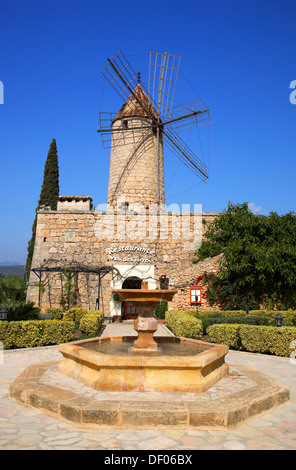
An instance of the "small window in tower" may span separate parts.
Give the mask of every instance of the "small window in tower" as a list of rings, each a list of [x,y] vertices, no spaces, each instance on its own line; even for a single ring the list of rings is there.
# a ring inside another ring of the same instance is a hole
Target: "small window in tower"
[[[128,211],[129,209],[129,202],[122,202],[119,206],[119,210],[124,211]]]
[[[129,128],[128,127],[128,121],[129,120],[125,119],[122,121],[122,127],[125,129]]]

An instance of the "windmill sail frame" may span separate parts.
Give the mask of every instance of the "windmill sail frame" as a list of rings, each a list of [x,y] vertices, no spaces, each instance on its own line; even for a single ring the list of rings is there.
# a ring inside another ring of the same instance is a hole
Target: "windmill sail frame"
[[[104,148],[131,143],[138,143],[142,133],[143,140],[147,133],[148,128],[157,134],[157,154],[158,198],[159,200],[159,146],[162,141],[170,151],[174,154],[195,174],[203,181],[207,182],[208,176],[207,166],[199,159],[178,134],[212,123],[213,121],[208,109],[200,97],[178,106],[173,106],[174,99],[181,57],[166,53],[150,53],[149,67],[148,90],[146,90],[140,79],[140,74],[135,72],[123,53],[119,51],[112,59],[108,58],[108,62],[102,73],[107,80],[119,95],[126,102],[119,113],[100,113],[98,131],[101,135]],[[129,132],[125,133],[125,118],[127,111],[130,118],[139,116],[139,110],[143,117],[148,118],[143,120],[143,125],[139,125],[138,121],[129,120]],[[121,120],[119,127],[112,126],[115,120]],[[139,94],[139,85],[142,91]]]

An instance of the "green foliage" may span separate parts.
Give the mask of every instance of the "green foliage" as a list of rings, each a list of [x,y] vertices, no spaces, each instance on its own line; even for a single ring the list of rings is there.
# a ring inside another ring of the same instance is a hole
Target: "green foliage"
[[[94,311],[93,312],[89,312],[81,318],[80,325],[80,331],[85,334],[89,336],[96,336],[103,323],[103,312]]]
[[[202,322],[191,314],[187,314],[183,312],[171,310],[166,312],[165,317],[165,324],[176,336],[181,337],[196,339],[200,339],[203,333]]]
[[[230,325],[221,324],[210,326],[207,331],[209,337],[209,341],[214,343],[225,344],[233,349],[239,350],[243,350],[256,353],[272,354],[277,356],[290,357],[292,350],[292,345],[295,340],[296,342],[296,327],[290,327],[257,326],[245,325]]]
[[[26,301],[20,302],[10,301],[2,306],[8,311],[7,316],[7,321],[11,321],[32,320],[38,320],[40,311],[40,308],[36,307],[35,306],[34,302],[24,302]]]
[[[26,298],[26,282],[21,277],[17,275],[7,276],[0,275],[0,305],[6,302],[13,301],[24,301]]]
[[[278,312],[283,318],[283,326],[296,326],[296,311],[289,310],[287,311],[259,310],[251,310],[248,315],[242,310],[235,311],[217,310],[206,310],[204,311],[198,311],[198,318],[202,321],[204,330],[212,324],[219,323],[239,323],[263,325],[271,325],[275,323],[275,316]]]
[[[157,306],[154,312],[154,316],[159,319],[165,319],[165,314],[167,310],[168,307],[167,302],[160,302]]]
[[[76,290],[73,281],[73,274],[70,268],[66,267],[60,275],[62,283],[62,294],[60,300],[60,304],[63,309],[68,308],[68,311],[75,304],[76,300]]]
[[[81,318],[85,315],[89,313],[87,309],[85,308],[71,308],[65,312],[64,317],[65,320],[70,320],[76,322],[80,322]]]
[[[44,176],[38,206],[39,208],[43,205],[50,206],[52,210],[56,210],[57,206],[57,198],[59,194],[59,171],[57,149],[56,142],[54,138],[50,145],[44,169]]]
[[[296,215],[291,212],[281,216],[273,212],[266,216],[253,214],[248,208],[247,203],[234,205],[229,203],[228,209],[207,226],[207,232],[199,250],[196,252],[194,262],[198,262],[207,257],[211,257],[223,253],[223,257],[220,263],[221,270],[217,275],[205,273],[204,281],[208,283],[207,297],[211,305],[217,303],[223,310],[242,309],[246,311],[258,308],[260,301],[273,302],[274,305],[283,310],[296,307]]]
[[[28,348],[52,345],[68,342],[72,339],[72,335],[74,323],[69,321],[43,320],[38,320],[36,321],[22,321],[0,322],[0,340],[3,344],[4,349],[24,348]]]
[[[210,325],[217,324],[240,324],[261,325],[265,325],[269,322],[268,318],[262,316],[242,315],[238,316],[232,315],[227,316],[222,313],[217,313],[206,316],[204,315],[200,317],[203,327],[203,331],[206,335],[207,330]]]
[[[213,325],[208,327],[207,332],[208,338],[210,343],[224,344],[231,349],[240,350],[241,348],[241,343],[240,339],[239,332],[241,325],[233,324],[219,324]]]
[[[63,318],[63,309],[60,307],[48,307],[45,311],[46,314],[50,314],[52,319],[55,320],[62,320]]]
[[[260,315],[260,316],[268,318],[268,319],[270,323],[271,324],[275,322],[275,316],[276,314],[280,314],[283,318],[283,325],[286,326],[290,326],[295,325],[296,327],[296,311],[290,310],[284,311],[264,310],[257,310],[253,311],[250,311],[249,314],[252,315]]]
[[[52,210],[56,210],[57,206],[57,198],[59,194],[59,171],[57,149],[56,142],[54,138],[50,145],[45,164],[43,182],[36,212],[42,206],[49,206]],[[28,243],[28,251],[26,265],[26,272],[27,278],[29,278],[36,236],[37,214],[36,215],[33,223],[32,230],[32,235],[31,239]]]

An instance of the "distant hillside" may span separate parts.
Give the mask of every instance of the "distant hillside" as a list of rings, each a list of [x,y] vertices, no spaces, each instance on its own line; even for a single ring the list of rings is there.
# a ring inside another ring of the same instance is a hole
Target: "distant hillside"
[[[0,273],[3,273],[4,275],[5,276],[18,275],[24,278],[25,266],[23,265],[13,265],[1,266],[0,264]]]

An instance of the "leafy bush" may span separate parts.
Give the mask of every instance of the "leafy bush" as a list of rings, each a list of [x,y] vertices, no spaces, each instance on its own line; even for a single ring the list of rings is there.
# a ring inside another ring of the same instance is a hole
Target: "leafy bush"
[[[26,297],[26,283],[24,279],[20,276],[16,275],[7,276],[5,277],[0,273],[0,304],[6,303],[12,301],[25,301]]]
[[[289,357],[292,351],[291,346],[292,341],[296,340],[296,328],[292,327],[270,327],[248,326],[241,327],[240,333],[242,349],[252,352],[265,353],[273,354],[279,356]]]
[[[4,349],[24,348],[28,348],[52,345],[68,342],[72,339],[72,335],[74,323],[70,321],[44,320],[38,320],[36,321],[22,321],[0,322],[0,340],[3,343]]]
[[[227,324],[231,323],[234,324],[239,324],[262,325],[267,325],[269,319],[265,317],[246,315],[235,316],[233,315],[227,316],[218,312],[207,316],[203,316],[199,319],[202,321],[204,335],[207,331],[207,329],[210,325],[217,324],[222,324],[220,323]]]
[[[296,307],[296,215],[293,211],[281,216],[272,211],[268,216],[253,214],[246,202],[242,204],[229,204],[227,209],[212,221],[206,224],[205,236],[199,249],[195,254],[195,262],[222,254],[219,273],[203,275],[203,282],[207,283],[207,291],[206,295],[211,305],[219,305],[221,309],[242,309],[246,311],[257,309],[263,303],[276,306],[279,310]]]
[[[249,311],[250,315],[259,315],[268,318],[268,319],[270,323],[274,323],[274,319],[276,315],[276,314],[280,314],[283,318],[283,324],[288,326],[289,325],[295,325],[296,327],[296,311],[290,310],[284,311],[264,310],[257,310],[253,311]]]
[[[189,310],[185,310],[184,313],[187,314],[192,315],[196,317],[197,315],[197,311],[194,309],[187,309]]]
[[[154,312],[154,316],[159,319],[165,319],[165,314],[167,310],[168,306],[167,307],[167,302],[160,302],[157,306]]]
[[[52,318],[52,319],[57,320],[62,320],[63,318],[63,309],[60,307],[48,307],[45,311],[46,314],[50,314]]]
[[[40,308],[35,306],[34,302],[30,302],[20,301],[18,302],[14,301],[10,301],[2,306],[7,310],[7,321],[11,321],[32,320],[38,320],[40,311]]]
[[[271,354],[279,356],[288,357],[290,356],[292,351],[291,346],[292,342],[296,340],[296,327],[283,327],[263,326],[219,324],[210,326],[207,331],[209,337],[209,341],[214,343],[225,344],[232,349],[250,351],[248,352]]]
[[[80,323],[80,327],[79,327],[81,332],[89,336],[96,336],[103,323],[103,313],[101,312],[96,311],[92,311],[82,317]]]
[[[213,325],[208,327],[207,332],[209,338],[209,342],[214,343],[223,344],[227,345],[230,349],[241,350],[241,342],[239,332],[241,325],[233,324],[219,324],[217,325]]]
[[[198,317],[212,315],[216,315],[233,316],[237,316],[246,315],[246,312],[243,310],[199,310],[198,313]]]
[[[85,315],[88,314],[88,310],[84,308],[72,308],[68,310],[67,310],[64,315],[64,320],[68,320],[76,322],[80,322],[81,318]]]
[[[165,319],[165,324],[176,336],[181,337],[197,339],[201,338],[203,331],[202,325],[201,321],[192,315],[187,313],[178,311],[171,310],[166,312]]]

